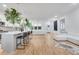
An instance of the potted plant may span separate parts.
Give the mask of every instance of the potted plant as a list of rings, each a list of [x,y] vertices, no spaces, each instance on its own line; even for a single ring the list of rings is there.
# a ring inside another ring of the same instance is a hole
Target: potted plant
[[[25,26],[28,26],[31,30],[32,28],[32,24],[26,17],[25,22],[26,20]]]
[[[17,23],[20,24],[22,17],[21,19],[21,15],[16,9],[12,8],[9,8],[11,9],[6,9],[5,12],[5,14],[4,14],[7,21],[8,21],[13,24]]]

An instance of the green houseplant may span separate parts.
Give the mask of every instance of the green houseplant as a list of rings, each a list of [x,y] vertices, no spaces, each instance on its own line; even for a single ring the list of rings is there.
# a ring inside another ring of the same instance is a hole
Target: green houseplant
[[[32,28],[32,24],[26,17],[25,22],[26,20],[25,26],[28,26],[31,30]]]
[[[17,23],[23,28],[27,26],[31,29],[32,29],[32,25],[29,21],[29,19],[28,21],[26,17],[25,21],[21,24],[20,25],[21,21],[22,17],[21,18],[21,13],[19,13],[16,9],[12,8],[8,9],[6,9],[5,12],[5,14],[4,14],[7,21],[8,21],[13,24]]]
[[[9,8],[11,9],[6,9],[5,12],[5,14],[4,14],[7,21],[8,21],[13,24],[18,23],[19,24],[20,23],[22,18],[21,19],[21,14],[15,9],[13,8]]]

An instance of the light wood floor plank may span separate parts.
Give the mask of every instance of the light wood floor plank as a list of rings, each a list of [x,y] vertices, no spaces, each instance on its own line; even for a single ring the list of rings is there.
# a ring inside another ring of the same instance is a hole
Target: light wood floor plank
[[[29,43],[24,50],[16,50],[16,52],[8,53],[6,53],[2,50],[0,50],[0,54],[3,55],[7,54],[6,55],[8,54],[9,56],[9,54],[18,55],[69,55],[73,54],[71,53],[65,49],[57,47],[54,46],[57,44],[53,39],[53,34],[51,33],[47,33],[49,34],[41,35],[32,35],[32,38]]]

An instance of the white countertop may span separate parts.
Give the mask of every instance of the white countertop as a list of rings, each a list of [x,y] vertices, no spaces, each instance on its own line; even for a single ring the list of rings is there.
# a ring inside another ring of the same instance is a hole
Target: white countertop
[[[18,31],[14,31],[12,32],[5,32],[0,34],[17,34],[22,32]]]
[[[29,32],[27,31],[21,31],[23,32],[19,31],[8,31],[10,32],[6,32],[0,33],[1,34],[20,34],[18,33]]]

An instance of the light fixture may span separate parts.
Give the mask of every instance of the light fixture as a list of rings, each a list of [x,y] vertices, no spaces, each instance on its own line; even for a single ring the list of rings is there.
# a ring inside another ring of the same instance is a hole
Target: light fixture
[[[53,16],[56,17],[58,16]]]
[[[78,3],[72,3],[72,5],[76,5]]]
[[[78,4],[76,3],[71,3],[70,6],[76,6]]]
[[[3,7],[7,7],[7,5],[5,4],[2,5]]]

